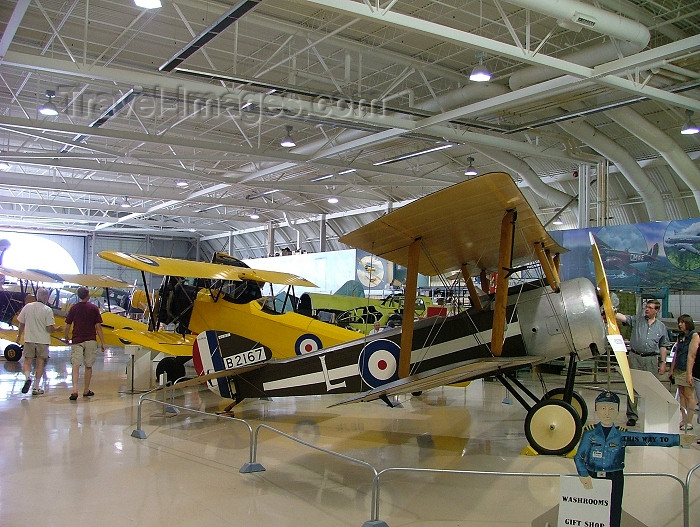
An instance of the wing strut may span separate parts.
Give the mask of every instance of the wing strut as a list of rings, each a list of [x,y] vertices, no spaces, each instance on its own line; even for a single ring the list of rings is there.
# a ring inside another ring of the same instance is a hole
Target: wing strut
[[[399,378],[409,377],[410,373],[410,363],[412,347],[412,340],[414,325],[415,305],[417,293],[417,283],[418,267],[420,252],[420,238],[416,238],[409,246],[406,282],[404,297],[404,305],[402,319],[402,327],[398,374]]]
[[[489,283],[487,273],[485,269],[481,269],[480,274],[480,286],[484,293],[489,294]]]
[[[558,292],[559,288],[559,280],[551,259],[547,254],[542,244],[537,241],[534,245],[535,251],[548,283],[551,288],[554,292]]]
[[[501,356],[503,349],[506,320],[506,308],[508,296],[509,276],[509,271],[512,267],[512,259],[517,211],[513,210],[508,210],[502,220],[499,253],[499,260],[494,308],[494,314],[491,343],[491,351],[494,356]]]
[[[469,272],[467,265],[463,264],[461,269],[463,277],[467,286],[468,292],[469,292],[471,305],[479,311],[483,311],[483,307],[475,286]]]

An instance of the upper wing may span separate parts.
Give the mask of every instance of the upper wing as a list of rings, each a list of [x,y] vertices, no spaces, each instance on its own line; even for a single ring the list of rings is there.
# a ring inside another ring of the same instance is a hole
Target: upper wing
[[[406,377],[344,400],[331,406],[335,406],[355,402],[375,400],[384,395],[390,396],[427,390],[444,385],[481,378],[490,375],[508,372],[543,361],[546,357],[529,356],[525,357],[501,358],[494,357],[475,359],[434,369]]]
[[[59,274],[63,281],[88,287],[120,288],[128,288],[133,287],[133,285],[118,279],[116,279],[106,275],[84,274]]]
[[[567,252],[551,238],[510,176],[504,173],[491,173],[446,188],[398,209],[340,238],[340,242],[385,258],[390,261],[408,267],[408,248],[413,241],[419,239],[424,249],[420,251],[418,273],[430,276],[461,268],[463,264],[468,264],[470,273],[477,276],[481,270],[493,270],[497,268],[500,239],[501,222],[505,211],[516,209],[518,230],[513,249],[513,265],[520,265],[537,259],[532,252],[534,243],[539,242],[553,253]]]
[[[35,271],[25,270],[27,271],[10,269],[5,267],[0,267],[0,274],[8,276],[22,280],[28,280],[34,282],[54,282],[55,280],[43,273]]]
[[[311,287],[318,287],[309,281],[296,275],[274,271],[268,271],[204,262],[198,262],[179,259],[110,251],[101,251],[98,256],[114,263],[138,270],[166,276],[178,276],[209,279],[232,280],[249,280],[261,282],[269,282],[277,284]]]

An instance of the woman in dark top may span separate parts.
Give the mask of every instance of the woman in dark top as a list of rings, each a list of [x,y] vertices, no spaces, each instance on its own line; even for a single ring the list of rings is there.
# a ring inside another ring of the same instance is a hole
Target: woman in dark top
[[[699,343],[696,338],[695,344],[690,346],[689,347],[687,363],[688,379],[695,392],[696,401],[700,401],[700,360],[697,360],[698,345]],[[697,423],[700,424],[700,408],[698,408],[698,412]],[[696,443],[700,444],[700,438]]]
[[[678,317],[678,325],[681,332],[676,346],[676,350],[671,368],[671,374],[674,378],[678,387],[679,392],[682,420],[680,424],[680,429],[693,430],[692,419],[692,413],[697,407],[697,402],[695,398],[693,373],[691,368],[695,365],[690,363],[689,357],[692,350],[693,356],[693,363],[700,341],[700,337],[696,331],[692,317],[685,314]]]

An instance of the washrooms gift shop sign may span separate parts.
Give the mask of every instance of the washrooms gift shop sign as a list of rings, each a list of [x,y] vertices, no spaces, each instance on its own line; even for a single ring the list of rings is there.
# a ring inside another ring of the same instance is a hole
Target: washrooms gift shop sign
[[[559,510],[557,527],[573,526],[584,527],[609,527],[611,490],[611,481],[606,479],[592,479],[593,489],[585,489],[578,476],[561,476],[560,483],[561,499],[559,505]]]

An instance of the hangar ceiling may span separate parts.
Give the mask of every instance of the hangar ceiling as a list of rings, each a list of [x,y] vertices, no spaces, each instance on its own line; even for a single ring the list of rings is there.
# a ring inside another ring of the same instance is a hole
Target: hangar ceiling
[[[507,171],[516,181],[544,224],[560,213],[565,229],[599,223],[617,224],[698,217],[700,136],[679,134],[688,119],[700,124],[700,2],[684,0],[385,0],[163,0],[161,9],[142,9],[131,0],[4,0],[0,5],[0,225],[10,229],[126,235],[162,234],[195,237],[224,247],[230,243],[241,257],[263,256],[270,251],[269,236],[274,231],[275,244],[315,250],[342,248],[336,238],[405,202],[463,180],[470,164],[481,173]],[[493,73],[490,83],[471,82],[469,73],[481,63]],[[46,117],[37,110],[49,101],[48,91],[59,115]],[[297,145],[291,149],[279,145],[288,134]]]

